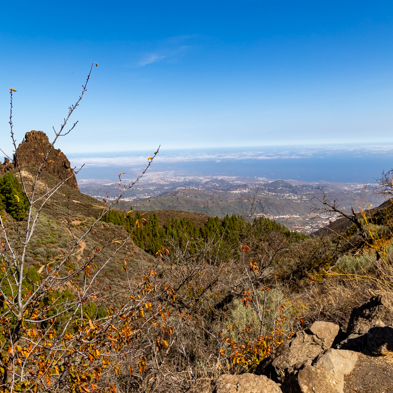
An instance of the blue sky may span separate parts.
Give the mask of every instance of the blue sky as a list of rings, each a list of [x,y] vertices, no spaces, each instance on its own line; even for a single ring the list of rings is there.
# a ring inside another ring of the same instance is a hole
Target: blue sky
[[[87,93],[74,118],[80,121],[78,128],[60,142],[59,147],[67,153],[145,150],[154,150],[159,144],[164,149],[248,146],[358,143],[393,143],[393,1],[265,1],[261,0],[101,1],[21,1],[3,2],[0,18],[0,111],[1,147],[8,152],[12,150],[8,141],[9,87],[16,88],[14,115],[15,131],[19,141],[27,130],[36,129],[51,133],[52,126],[58,127],[68,108],[76,99],[91,63],[97,62]]]

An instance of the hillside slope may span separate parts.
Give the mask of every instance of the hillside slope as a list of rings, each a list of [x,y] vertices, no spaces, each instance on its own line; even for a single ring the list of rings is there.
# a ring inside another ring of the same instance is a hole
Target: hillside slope
[[[365,216],[370,219],[370,223],[374,223],[376,219],[380,225],[385,225],[390,224],[389,220],[390,220],[392,216],[392,211],[393,203],[389,198],[379,206],[375,208],[369,209],[361,213],[356,213],[356,218],[361,219]],[[333,236],[333,237],[346,231],[353,225],[353,222],[347,218],[343,217],[326,226],[313,233],[313,236]]]
[[[26,262],[37,270],[41,269],[55,261],[59,261],[65,257],[76,240],[86,232],[105,207],[104,203],[81,193],[76,189],[65,184],[50,198],[43,208],[26,254]],[[94,262],[99,266],[114,253],[118,246],[119,242],[123,242],[129,235],[123,228],[109,223],[98,222],[84,240],[80,243],[76,252],[71,255],[66,265],[69,267],[76,266],[81,263],[96,250],[100,248],[100,252]],[[123,286],[122,281],[124,277],[121,267],[123,262],[127,257],[132,273],[144,271],[154,262],[154,258],[147,254],[129,239],[120,250],[116,251],[116,256],[101,273],[101,280],[108,283],[117,291],[122,291]],[[8,217],[5,224],[8,233],[12,240],[11,244],[19,250],[20,244],[17,235],[25,226],[25,221],[16,225],[12,218]],[[38,183],[38,193],[42,195],[52,186],[57,183],[58,179],[46,172],[43,172]],[[29,188],[36,172],[35,168],[24,167],[22,173],[24,180]],[[17,171],[12,171],[18,176]]]

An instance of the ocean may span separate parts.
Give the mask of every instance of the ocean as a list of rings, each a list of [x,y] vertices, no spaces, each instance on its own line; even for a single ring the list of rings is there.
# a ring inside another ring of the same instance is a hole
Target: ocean
[[[152,172],[171,172],[175,175],[214,176],[222,175],[226,176],[259,177],[271,179],[288,179],[311,182],[317,181],[361,183],[375,183],[383,171],[388,171],[393,168],[393,145],[362,145],[356,146],[340,145],[336,146],[283,146],[197,149],[166,150],[163,146],[149,169]],[[101,179],[116,180],[119,172],[125,172],[125,177],[129,178],[137,175],[148,164],[148,160],[155,148],[151,151],[98,153],[82,154],[68,154],[71,164],[77,166],[86,165],[78,175],[78,179]]]

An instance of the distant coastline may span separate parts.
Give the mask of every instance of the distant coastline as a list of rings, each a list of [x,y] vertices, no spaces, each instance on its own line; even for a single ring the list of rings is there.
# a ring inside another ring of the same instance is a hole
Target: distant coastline
[[[393,145],[357,146],[342,145],[325,147],[310,146],[304,147],[292,146],[244,148],[169,150],[162,148],[150,170],[154,172],[172,171],[181,175],[213,175],[257,177],[286,180],[290,179],[310,182],[317,181],[363,183],[374,183],[383,171],[389,171],[393,166]],[[123,152],[76,154],[69,154],[72,165],[86,165],[78,176],[78,180],[87,178],[116,180],[118,173],[122,171],[131,176],[139,172],[146,163],[151,152],[141,152]]]

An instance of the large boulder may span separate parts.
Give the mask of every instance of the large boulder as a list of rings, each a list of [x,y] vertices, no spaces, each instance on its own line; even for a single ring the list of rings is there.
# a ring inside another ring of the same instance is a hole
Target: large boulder
[[[246,373],[247,374],[235,375],[223,375],[218,379],[214,393],[283,393],[279,385],[266,377],[262,375],[258,376],[258,375]]]
[[[306,364],[311,364],[314,359],[324,351],[331,347],[339,331],[339,326],[329,322],[316,321],[309,329],[297,333],[293,339],[281,345],[275,355],[259,365],[255,374],[265,375],[277,382],[284,383],[291,375],[295,373]]]
[[[330,349],[325,353],[312,365],[307,365],[298,372],[296,382],[288,386],[288,393],[293,392],[306,393],[310,392],[319,393],[344,393],[344,376],[350,374],[354,368],[358,358],[358,354],[354,351]]]

